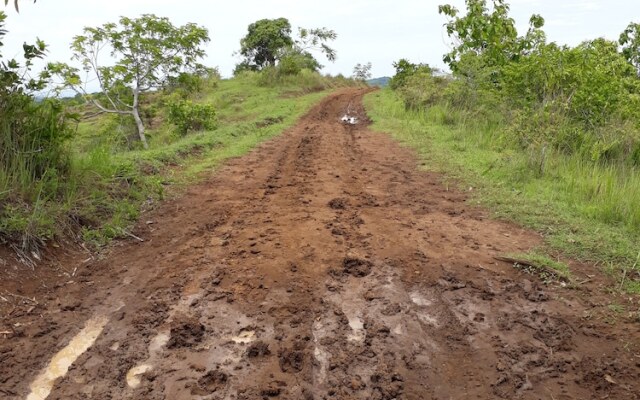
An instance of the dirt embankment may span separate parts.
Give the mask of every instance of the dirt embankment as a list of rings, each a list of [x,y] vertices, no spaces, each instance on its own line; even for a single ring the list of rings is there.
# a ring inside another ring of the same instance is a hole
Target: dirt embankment
[[[25,300],[3,314],[0,338],[0,398],[5,398],[94,399],[539,399],[639,399],[640,389],[639,326],[588,318],[599,300],[586,282],[580,291],[546,285],[492,257],[527,250],[541,241],[537,235],[514,226],[487,219],[484,212],[467,204],[465,195],[447,188],[436,174],[417,171],[415,157],[386,136],[369,131],[360,101],[365,90],[348,89],[327,98],[289,131],[246,156],[230,162],[207,181],[147,216],[134,233],[146,241],[129,241],[113,247],[101,260],[65,266],[70,275],[54,287],[29,286],[25,297],[37,296],[32,304]],[[356,126],[344,125],[339,120],[350,104],[362,122]]]

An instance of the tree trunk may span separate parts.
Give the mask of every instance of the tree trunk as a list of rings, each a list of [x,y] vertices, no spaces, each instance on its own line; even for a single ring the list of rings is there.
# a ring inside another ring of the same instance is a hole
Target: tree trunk
[[[133,110],[132,112],[136,123],[137,129],[139,136],[144,148],[149,149],[145,134],[145,128],[142,120],[139,113],[139,88],[135,87],[134,92]]]

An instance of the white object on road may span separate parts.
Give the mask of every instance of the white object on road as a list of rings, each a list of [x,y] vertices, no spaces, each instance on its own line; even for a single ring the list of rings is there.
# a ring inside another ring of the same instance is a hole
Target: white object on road
[[[346,124],[355,125],[358,123],[358,118],[353,116],[349,116],[348,114],[345,114],[341,119],[342,122]]]

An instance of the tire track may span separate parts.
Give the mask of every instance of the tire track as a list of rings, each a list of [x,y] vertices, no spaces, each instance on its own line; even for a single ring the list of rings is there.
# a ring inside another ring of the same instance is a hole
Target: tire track
[[[441,184],[439,175],[417,171],[415,156],[383,135],[369,131],[361,99],[367,90],[346,89],[328,97],[289,131],[247,155],[229,162],[208,180],[149,216],[135,233],[147,241],[115,246],[104,260],[95,263],[83,276],[85,285],[71,292],[64,286],[59,292],[78,314],[62,312],[52,306],[41,313],[51,329],[44,334],[35,319],[23,335],[0,344],[0,393],[10,398],[24,398],[36,376],[57,350],[69,342],[93,315],[106,315],[109,321],[95,343],[75,361],[64,378],[57,380],[48,399],[416,399],[543,399],[637,399],[640,392],[638,349],[627,344],[640,338],[637,327],[621,324],[617,327],[582,318],[591,303],[579,292],[544,284],[492,259],[497,254],[524,251],[540,242],[539,236],[509,224],[488,220],[484,212],[467,204],[464,195]],[[348,104],[361,123],[355,126],[342,124],[340,118]]]

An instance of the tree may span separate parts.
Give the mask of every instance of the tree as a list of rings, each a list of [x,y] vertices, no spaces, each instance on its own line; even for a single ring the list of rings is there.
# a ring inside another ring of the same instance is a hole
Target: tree
[[[328,60],[332,62],[336,59],[337,55],[335,50],[327,45],[326,42],[335,40],[337,38],[337,34],[335,31],[324,28],[308,29],[302,28],[298,28],[298,38],[295,42],[295,49],[301,53],[305,53],[310,55],[309,51],[314,50],[319,51],[324,54]]]
[[[622,47],[622,52],[625,57],[635,68],[640,77],[640,24],[636,23],[630,23],[625,30],[620,36],[619,43]]]
[[[431,75],[432,71],[428,64],[416,64],[412,63],[405,59],[400,59],[399,61],[393,62],[393,66],[396,70],[395,74],[392,78],[389,84],[390,88],[395,90],[405,85],[408,79],[412,76],[419,72],[425,72]]]
[[[451,5],[439,5],[439,13],[449,17],[449,21],[444,25],[449,36],[452,40],[452,50],[443,57],[444,62],[448,64],[455,72],[458,63],[463,55],[470,54],[484,57],[487,66],[502,66],[508,62],[516,59],[524,52],[532,51],[536,45],[544,43],[545,37],[541,29],[544,24],[544,19],[538,15],[532,15],[530,19],[530,27],[525,37],[518,37],[515,21],[508,15],[510,7],[504,0],[492,0],[492,9],[490,10],[487,4],[487,0],[466,0],[467,14],[459,17],[459,11]]]
[[[241,39],[241,45],[240,54],[245,58],[245,62],[256,69],[261,69],[267,66],[275,66],[276,62],[279,58],[281,51],[292,46],[294,42],[291,36],[292,29],[289,21],[285,18],[280,18],[276,19],[263,19],[249,25],[247,35]]]
[[[371,71],[372,67],[372,63],[368,62],[367,64],[362,64],[358,63],[354,68],[352,77],[357,80],[364,81],[369,80],[372,76]]]
[[[118,23],[107,23],[100,27],[84,29],[84,34],[75,37],[71,45],[74,60],[79,61],[88,77],[83,81],[80,76],[80,70],[62,63],[50,64],[50,71],[63,79],[62,87],[73,89],[102,112],[133,116],[140,139],[144,147],[148,148],[144,124],[140,115],[140,98],[142,94],[154,89],[162,88],[182,73],[198,70],[204,68],[198,61],[205,55],[202,45],[209,41],[207,29],[191,23],[178,27],[174,26],[167,18],[161,18],[151,14],[146,14],[136,19],[121,17]],[[87,93],[86,83],[91,81],[91,77],[95,77],[101,92],[100,96],[94,96]],[[108,50],[115,63],[110,66],[102,65],[104,53]]]
[[[327,45],[328,41],[336,40],[337,35],[334,31],[326,28],[318,28],[312,29],[298,28],[297,37],[293,38],[291,25],[287,18],[279,18],[277,19],[262,19],[249,25],[247,35],[241,39],[241,47],[239,54],[245,58],[236,68],[236,72],[244,70],[261,70],[267,67],[273,67],[287,57],[290,61],[294,59],[303,63],[303,67],[311,67],[314,71],[322,67],[310,52],[318,51],[324,54],[329,61],[334,61],[336,57],[336,51]]]

